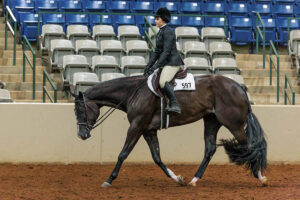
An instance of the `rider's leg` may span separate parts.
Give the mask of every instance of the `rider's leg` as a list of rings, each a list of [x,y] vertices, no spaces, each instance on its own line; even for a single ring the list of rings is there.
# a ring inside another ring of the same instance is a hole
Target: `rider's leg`
[[[162,88],[169,99],[170,101],[170,108],[167,110],[171,112],[181,113],[181,109],[180,108],[176,97],[173,89],[169,83],[174,77],[177,72],[179,71],[180,67],[181,66],[165,66],[162,70],[159,82],[161,88]]]

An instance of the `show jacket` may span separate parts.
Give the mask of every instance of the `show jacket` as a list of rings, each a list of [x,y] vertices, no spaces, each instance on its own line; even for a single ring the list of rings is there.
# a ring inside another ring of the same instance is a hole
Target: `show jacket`
[[[160,29],[157,35],[156,42],[156,46],[155,50],[150,59],[148,65],[147,63],[146,69],[149,68],[155,69],[166,66],[179,66],[184,65],[184,64],[178,52],[176,45],[176,37],[174,32],[169,26],[165,25],[164,27],[160,28]]]

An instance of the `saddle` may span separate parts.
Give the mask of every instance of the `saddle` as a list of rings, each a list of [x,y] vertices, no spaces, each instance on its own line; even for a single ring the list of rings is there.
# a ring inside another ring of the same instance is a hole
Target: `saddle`
[[[156,73],[153,74],[152,83],[153,88],[156,93],[161,97],[163,97],[165,96],[160,87],[159,82],[160,77],[162,70],[162,68],[159,68]],[[170,83],[174,88],[176,85],[175,79],[185,79],[187,76],[187,70],[180,69],[175,75],[174,77],[170,82]]]

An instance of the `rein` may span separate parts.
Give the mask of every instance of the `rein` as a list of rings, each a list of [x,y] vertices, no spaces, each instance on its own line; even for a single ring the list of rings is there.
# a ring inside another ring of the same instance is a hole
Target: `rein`
[[[82,101],[80,100],[76,102],[83,102],[85,109],[86,122],[78,123],[76,124],[79,125],[85,125],[88,130],[90,131],[94,129],[104,122],[115,110],[119,108],[120,105],[124,103],[127,99],[127,98],[124,99],[118,104],[113,108],[114,107],[109,108],[109,110],[107,111],[99,118],[94,122],[94,125],[91,125],[88,120],[87,115],[87,107],[89,107],[86,103],[84,93],[82,93],[83,97],[83,99]],[[138,91],[143,85],[147,80],[148,77],[147,76],[135,90],[131,96],[129,96],[130,100],[129,99],[129,104],[133,99],[133,98],[137,93]],[[92,110],[94,109],[89,108]]]

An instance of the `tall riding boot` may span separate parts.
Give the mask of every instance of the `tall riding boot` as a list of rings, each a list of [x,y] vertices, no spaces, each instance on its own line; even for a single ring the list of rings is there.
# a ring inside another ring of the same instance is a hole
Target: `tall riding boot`
[[[164,87],[163,89],[166,95],[169,99],[170,103],[170,107],[167,109],[170,113],[171,112],[181,113],[181,108],[180,108],[176,97],[174,91],[169,82],[166,82]]]

